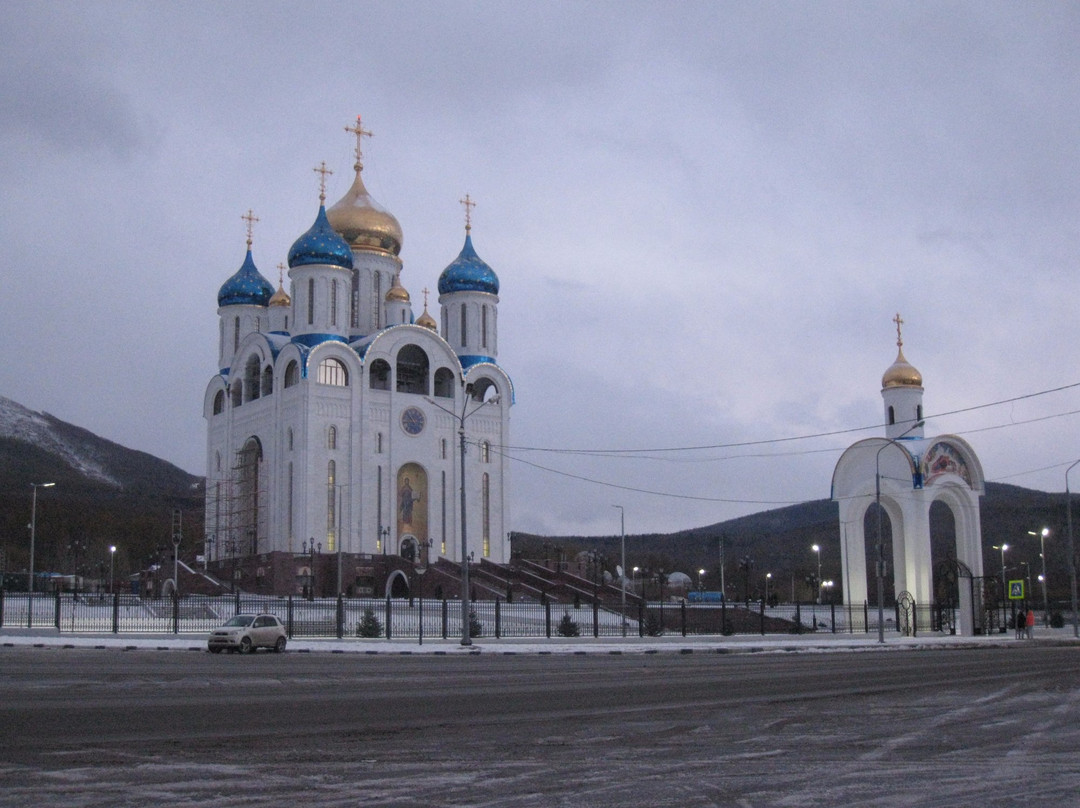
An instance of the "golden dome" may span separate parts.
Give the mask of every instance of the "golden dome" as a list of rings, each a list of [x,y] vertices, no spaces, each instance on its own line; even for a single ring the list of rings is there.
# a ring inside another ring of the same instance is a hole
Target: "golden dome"
[[[429,329],[433,331],[437,331],[437,324],[434,318],[429,313],[425,305],[424,310],[420,317],[417,319],[415,324]]]
[[[405,303],[409,303],[411,299],[406,289],[400,285],[399,274],[395,274],[391,287],[387,292],[384,300],[388,303],[398,302]]]
[[[901,346],[898,350],[897,360],[887,369],[882,378],[882,388],[907,387],[922,388],[923,380],[920,372],[905,359]]]
[[[362,167],[357,163],[355,181],[345,196],[326,211],[327,218],[334,230],[338,232],[353,249],[367,250],[395,256],[399,255],[402,243],[402,230],[395,217],[380,206],[370,195],[364,185],[361,177]]]
[[[278,290],[269,298],[268,307],[276,307],[274,306],[286,307],[291,306],[291,298],[284,290],[280,280]]]

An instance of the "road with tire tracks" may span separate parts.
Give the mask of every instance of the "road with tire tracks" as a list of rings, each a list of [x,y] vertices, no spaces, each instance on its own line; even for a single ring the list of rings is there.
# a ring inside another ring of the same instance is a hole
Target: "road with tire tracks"
[[[1072,805],[1080,800],[1080,649],[1035,644],[1006,648],[828,653],[511,655],[501,654],[426,656],[293,653],[244,656],[185,651],[130,651],[59,648],[0,648],[0,806],[89,806],[507,806],[852,806]]]

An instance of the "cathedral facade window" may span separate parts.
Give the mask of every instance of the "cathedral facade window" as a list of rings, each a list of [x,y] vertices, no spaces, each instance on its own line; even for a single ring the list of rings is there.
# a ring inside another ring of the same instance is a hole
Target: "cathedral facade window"
[[[260,396],[261,383],[260,376],[260,361],[257,355],[250,356],[245,365],[243,385],[244,391],[244,400],[248,401],[257,400]]]
[[[331,357],[322,360],[318,367],[317,380],[319,384],[343,387],[348,385],[348,373],[347,369],[341,361]]]
[[[378,390],[390,390],[390,375],[391,369],[389,364],[386,360],[380,359],[376,359],[371,364],[369,372],[369,385],[371,389]]]
[[[286,366],[284,382],[284,387],[287,388],[294,386],[299,383],[300,377],[299,365],[297,361],[293,360]]]
[[[337,450],[337,433],[336,426],[331,425],[328,430],[327,439],[327,448],[330,450]]]
[[[438,368],[434,375],[434,397],[454,398],[454,375],[452,371],[447,368]]]
[[[429,388],[428,382],[429,374],[429,360],[425,351],[417,345],[411,344],[402,347],[398,353],[396,372],[396,386],[397,392],[427,395]]]
[[[225,399],[224,391],[219,390],[214,396],[213,405],[213,414],[216,415],[220,414],[224,411]]]
[[[315,282],[314,278],[309,278],[307,286],[307,309],[308,325],[314,324],[315,302]]]

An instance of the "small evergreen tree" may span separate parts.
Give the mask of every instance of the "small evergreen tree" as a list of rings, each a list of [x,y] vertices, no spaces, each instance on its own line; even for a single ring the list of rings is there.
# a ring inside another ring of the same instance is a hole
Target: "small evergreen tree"
[[[644,625],[645,634],[648,636],[661,636],[664,630],[663,625],[658,614],[652,611],[646,613]]]
[[[376,638],[382,636],[383,630],[383,626],[375,615],[373,610],[369,608],[365,610],[363,615],[357,626],[357,636],[363,638]]]
[[[576,637],[580,636],[580,627],[578,623],[572,619],[568,611],[566,611],[557,626],[556,631],[559,636],[566,637]]]
[[[483,631],[483,627],[477,616],[475,611],[470,611],[469,616],[469,636],[474,638],[482,635]]]

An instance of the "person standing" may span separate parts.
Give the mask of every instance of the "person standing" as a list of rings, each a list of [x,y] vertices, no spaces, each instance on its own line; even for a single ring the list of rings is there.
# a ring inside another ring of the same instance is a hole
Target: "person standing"
[[[1021,609],[1016,613],[1014,626],[1016,639],[1021,639],[1025,636],[1026,620],[1026,612],[1022,606]]]
[[[1028,608],[1026,616],[1026,629],[1027,639],[1033,639],[1033,631],[1035,623],[1035,616],[1034,609]]]

